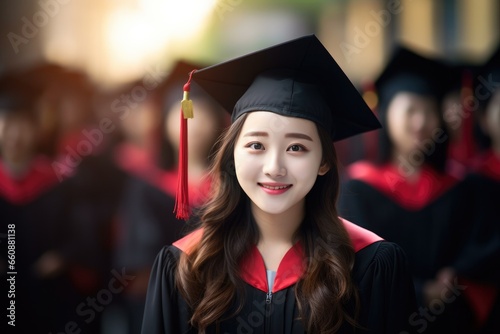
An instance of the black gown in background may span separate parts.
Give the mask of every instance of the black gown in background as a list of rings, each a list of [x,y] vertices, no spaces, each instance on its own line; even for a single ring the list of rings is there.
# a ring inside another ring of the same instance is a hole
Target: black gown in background
[[[344,222],[357,251],[352,277],[359,290],[361,310],[358,319],[358,324],[369,330],[357,330],[356,333],[403,333],[412,332],[409,319],[416,316],[416,305],[412,282],[403,251],[395,244],[383,241],[373,234],[346,221]],[[243,309],[236,315],[208,328],[206,333],[305,333],[302,323],[297,319],[298,311],[294,291],[295,284],[300,278],[303,259],[300,243],[297,243],[284,257],[277,272],[271,299],[267,293],[267,281],[264,263],[255,246],[242,265],[242,277],[245,283],[246,300]],[[142,330],[143,334],[198,333],[189,324],[190,310],[175,286],[175,272],[182,251],[189,251],[189,247],[201,237],[200,229],[171,246],[163,248],[156,259],[150,281]],[[341,329],[340,333],[350,333],[354,331],[345,323]]]
[[[156,256],[164,245],[170,245],[186,233],[186,222],[176,219],[173,211],[175,200],[164,188],[161,176],[164,172],[154,165],[152,156],[145,151],[128,144],[122,144],[114,151],[115,163],[125,175],[123,187],[115,217],[114,225],[112,259],[112,267],[118,269],[125,268],[128,273],[134,276],[126,291],[118,296],[114,304],[125,319],[127,329],[130,334],[140,333],[148,280]],[[170,188],[176,187],[176,180],[171,180]],[[110,321],[116,322],[120,320],[114,319]]]
[[[37,263],[46,252],[59,252],[63,238],[62,229],[65,222],[62,215],[63,200],[65,196],[65,183],[59,183],[47,159],[38,156],[33,161],[29,169],[24,176],[16,179],[12,178],[0,161],[0,223],[1,249],[0,260],[2,268],[0,272],[2,295],[1,309],[5,311],[2,321],[3,333],[29,333],[46,332],[59,325],[64,325],[74,313],[74,309],[69,309],[65,297],[65,293],[68,283],[60,272],[48,277],[42,277],[39,272]],[[8,325],[7,310],[13,300],[15,304],[15,327]],[[16,258],[9,258],[15,262],[8,263],[8,236],[14,236],[10,244],[16,248],[12,254]],[[7,278],[13,278],[12,285],[7,283]],[[11,298],[7,296],[12,289]],[[9,272],[16,272],[12,276]]]
[[[475,305],[474,309],[478,326],[482,333],[500,333],[500,208],[499,204],[500,194],[500,157],[489,150],[481,158],[475,167],[473,172],[468,175],[464,182],[467,188],[468,199],[473,214],[471,234],[463,248],[456,266],[457,271],[470,286],[465,293],[471,304]]]
[[[463,324],[469,325],[472,317],[470,310],[464,299],[462,286],[455,282],[454,297],[434,301],[428,306],[424,299],[423,290],[427,281],[434,279],[440,270],[447,267],[453,267],[470,230],[470,206],[467,202],[464,184],[450,175],[441,174],[424,165],[417,180],[412,184],[402,177],[397,167],[389,164],[377,166],[367,162],[359,162],[350,166],[348,170],[349,179],[343,186],[339,204],[339,210],[343,216],[354,221],[361,226],[378,234],[386,240],[396,243],[405,251],[412,273],[418,301],[425,308],[430,307],[429,322],[418,322],[416,327],[430,333],[446,331],[452,333],[469,333]]]

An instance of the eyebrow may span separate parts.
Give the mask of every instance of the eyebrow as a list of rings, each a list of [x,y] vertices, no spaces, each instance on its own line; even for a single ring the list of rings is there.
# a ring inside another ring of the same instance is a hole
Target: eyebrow
[[[313,139],[309,136],[305,134],[301,133],[286,133],[285,136],[285,138],[290,138],[303,139],[311,141],[313,141]],[[245,134],[244,137],[268,137],[268,133],[267,132],[257,131],[253,131]]]
[[[286,135],[285,133],[285,138],[292,138],[303,139],[311,141],[313,141],[313,139],[309,136],[305,134],[299,133],[287,133]]]
[[[245,134],[244,137],[268,137],[268,133],[267,132],[253,131]]]

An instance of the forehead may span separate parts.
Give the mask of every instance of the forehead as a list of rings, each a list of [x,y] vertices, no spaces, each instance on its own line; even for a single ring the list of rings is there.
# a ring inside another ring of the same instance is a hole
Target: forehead
[[[400,92],[396,94],[392,100],[392,102],[398,102],[417,103],[434,104],[437,102],[435,98],[431,96],[418,94],[417,93],[407,92]]]
[[[309,120],[301,118],[280,115],[276,113],[265,111],[257,111],[253,112],[249,112],[242,129],[242,133],[249,131],[265,131],[271,134],[276,133],[298,132],[310,135],[318,136],[317,128],[315,123]]]

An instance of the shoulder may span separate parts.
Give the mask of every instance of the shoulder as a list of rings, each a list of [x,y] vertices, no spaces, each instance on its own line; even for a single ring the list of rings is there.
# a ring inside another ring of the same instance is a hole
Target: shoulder
[[[378,241],[384,240],[376,234],[341,217],[339,217],[343,224],[351,240],[355,253]]]
[[[166,269],[168,272],[176,268],[178,262],[181,255],[182,251],[176,247],[171,245],[163,247],[157,255],[155,260],[154,267],[157,269]]]
[[[391,277],[395,275],[406,275],[408,272],[408,265],[406,255],[400,246],[395,243],[381,240],[371,244],[360,251],[356,253],[355,263],[354,265],[353,272],[355,279],[361,280],[364,276],[384,276]]]

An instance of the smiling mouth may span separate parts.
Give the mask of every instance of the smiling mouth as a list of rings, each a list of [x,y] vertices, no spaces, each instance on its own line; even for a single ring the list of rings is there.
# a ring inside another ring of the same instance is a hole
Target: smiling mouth
[[[292,185],[285,185],[273,186],[260,183],[258,183],[258,185],[264,188],[272,190],[281,190],[286,189],[292,187]]]

